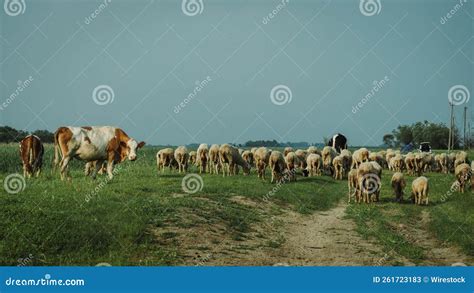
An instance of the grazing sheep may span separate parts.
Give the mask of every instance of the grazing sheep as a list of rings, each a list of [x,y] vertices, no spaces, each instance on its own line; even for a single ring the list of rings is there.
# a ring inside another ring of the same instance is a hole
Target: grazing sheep
[[[171,148],[166,148],[158,151],[156,156],[157,162],[158,171],[162,171],[163,174],[165,167],[169,167],[170,171],[171,171],[173,167],[177,168],[178,164],[174,157],[174,150]]]
[[[236,175],[238,171],[237,166],[242,167],[244,175],[248,175],[250,172],[250,168],[249,164],[245,161],[239,153],[238,149],[227,144],[222,144],[219,150],[219,155],[221,164],[223,168],[223,177],[227,176],[226,175],[226,168],[228,176],[232,175]]]
[[[291,147],[285,147],[284,150],[284,156],[285,158],[287,154],[291,152],[294,152],[294,149]]]
[[[464,151],[459,151],[455,156],[454,168],[456,169],[456,167],[464,163],[468,163],[468,154]]]
[[[381,187],[380,176],[382,169],[378,163],[374,162],[365,162],[360,164],[357,170],[357,176],[358,188],[356,194],[356,198],[359,203],[361,200],[366,203],[370,203],[374,198],[374,201],[378,201]]]
[[[175,150],[174,155],[175,160],[178,162],[178,167],[179,173],[183,173],[187,172],[188,164],[188,159],[189,155],[186,147],[184,146],[180,146]]]
[[[295,151],[295,153],[298,158],[300,164],[299,167],[300,169],[305,170],[307,166],[306,159],[308,155],[307,151],[299,149]]]
[[[265,147],[261,147],[256,150],[255,149],[254,160],[255,160],[258,177],[258,178],[265,179],[265,170],[267,165],[268,165],[270,154],[269,150]]]
[[[350,203],[353,196],[356,196],[357,191],[358,187],[357,174],[357,170],[355,169],[351,169],[348,174],[348,191],[349,189],[348,198],[348,203]],[[353,194],[352,191],[352,190],[354,190]]]
[[[320,176],[321,174],[322,160],[320,155],[318,154],[312,154],[312,153],[307,156],[307,169],[309,173],[309,176]]]
[[[388,149],[386,153],[386,161],[388,164],[388,166],[389,170],[393,171],[393,165],[390,164],[391,160],[396,156],[396,154],[392,149]]]
[[[332,164],[334,157],[336,157],[337,153],[335,149],[329,146],[325,146],[322,151],[321,154],[323,162],[323,169],[326,174],[330,174],[331,176],[334,174],[334,170]]]
[[[449,159],[447,154],[446,153],[442,153],[438,155],[438,164],[441,172],[448,174],[449,170]]]
[[[342,150],[341,149],[341,154],[343,161],[343,168],[345,173],[349,172],[350,168],[351,170],[352,160],[352,155],[350,151],[346,149]],[[346,174],[345,174],[343,175],[348,175]]]
[[[252,152],[247,150],[242,153],[242,158],[251,166],[253,166],[254,162],[254,156]]]
[[[406,186],[406,182],[403,173],[399,172],[395,172],[397,173],[394,173],[391,179],[391,185],[394,191],[395,195],[395,199],[398,203],[403,201],[404,189]]]
[[[357,169],[361,163],[368,162],[369,160],[369,152],[367,148],[361,148],[353,152],[352,159],[352,167],[353,169]]]
[[[255,154],[255,153],[258,148],[256,147],[252,147],[250,151],[254,156]]]
[[[314,146],[310,146],[309,148],[308,146],[307,153],[310,154],[316,154],[321,155],[321,152],[317,149],[318,148]]]
[[[299,165],[299,160],[295,152],[289,152],[285,157],[285,161],[287,169],[289,173],[289,181],[296,181],[296,169]]]
[[[221,167],[220,163],[219,154],[219,150],[220,146],[216,144],[214,144],[210,147],[209,152],[209,168],[210,174],[219,174],[219,171]]]
[[[412,183],[412,201],[416,204],[420,205],[424,202],[427,206],[428,205],[428,201],[429,183],[427,178],[423,176],[416,178]]]
[[[196,157],[197,164],[199,167],[199,171],[200,175],[203,171],[205,173],[208,168],[209,152],[208,145],[206,144],[200,144],[197,150],[197,159]]]
[[[404,162],[408,175],[414,176],[416,171],[415,156],[413,153],[410,152],[406,154]]]
[[[269,161],[269,168],[271,169],[272,173],[271,183],[278,182],[280,181],[283,175],[286,170],[286,165],[285,160],[282,153],[278,151],[273,151],[270,156]]]
[[[385,157],[380,154],[375,152],[371,152],[369,155],[369,161],[373,161],[378,163],[381,166],[383,166],[385,161]]]
[[[344,172],[343,157],[340,155],[339,155],[335,157],[334,158],[332,161],[332,165],[334,169],[334,179],[338,180],[342,180],[343,178]]]
[[[466,182],[467,183],[471,181],[472,173],[471,167],[467,164],[465,163],[461,163],[463,164],[458,165],[455,170],[455,176],[457,180],[459,189],[459,191],[464,194]]]
[[[392,159],[392,170],[398,172],[402,172],[404,168],[404,160],[402,155],[400,154],[396,154]]]

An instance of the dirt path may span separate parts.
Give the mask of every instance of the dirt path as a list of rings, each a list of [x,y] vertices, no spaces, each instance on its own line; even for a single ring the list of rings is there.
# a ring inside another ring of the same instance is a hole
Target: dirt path
[[[350,219],[345,217],[346,203],[342,200],[335,208],[322,212],[317,212],[311,215],[304,215],[286,209],[283,214],[269,218],[252,229],[244,239],[231,239],[223,226],[208,226],[194,227],[190,230],[173,230],[181,236],[173,241],[184,254],[184,265],[226,266],[355,266],[359,265],[380,266],[396,264],[400,265],[411,266],[416,264],[392,251],[386,254],[380,245],[374,240],[363,239],[356,230],[356,224]],[[421,247],[426,248],[427,259],[418,265],[451,265],[459,262],[468,264],[472,263],[472,258],[467,257],[457,249],[440,242],[428,232],[429,214],[425,213],[423,226],[417,230],[401,226],[400,234],[404,235],[407,240]],[[255,203],[243,197],[236,197],[236,201],[244,205],[255,207]]]

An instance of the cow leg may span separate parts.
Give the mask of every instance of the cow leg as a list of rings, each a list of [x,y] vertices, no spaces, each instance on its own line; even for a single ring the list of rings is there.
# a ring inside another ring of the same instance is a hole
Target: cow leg
[[[95,179],[96,179],[97,174],[102,170],[103,165],[104,161],[100,160],[99,161],[95,161],[95,165],[93,169],[92,170],[92,178]]]
[[[113,174],[114,162],[113,158],[111,161],[110,157],[107,163],[107,171],[108,177],[111,181],[113,178]]]
[[[67,177],[69,180],[68,168],[68,164],[71,158],[68,153],[68,155],[64,156],[60,163],[61,168],[60,170],[61,180],[63,180]]]

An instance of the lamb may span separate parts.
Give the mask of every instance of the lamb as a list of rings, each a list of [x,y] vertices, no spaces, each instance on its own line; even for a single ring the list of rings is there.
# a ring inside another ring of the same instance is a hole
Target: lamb
[[[361,163],[370,161],[369,160],[369,153],[368,149],[364,148],[361,148],[353,152],[352,159],[352,168],[358,168]]]
[[[209,173],[211,174],[216,173],[214,174],[219,174],[219,170],[221,166],[220,163],[219,154],[219,150],[220,146],[216,144],[214,144],[210,147],[209,152]]]
[[[307,157],[307,169],[309,173],[309,176],[319,176],[321,175],[321,171],[322,161],[321,156],[318,154],[309,154]]]
[[[200,144],[197,150],[196,165],[199,166],[199,172],[201,175],[203,171],[205,173],[208,168],[209,152],[208,145],[206,144]]]
[[[239,153],[238,149],[227,144],[220,145],[219,152],[220,162],[223,168],[223,177],[227,176],[226,175],[226,166],[227,168],[227,172],[228,176],[236,175],[237,171],[237,166],[242,166],[244,175],[248,175],[250,172],[250,168],[249,164],[245,161]]]
[[[180,173],[184,172],[183,173],[187,172],[188,164],[188,160],[189,156],[187,148],[184,146],[179,146],[175,151],[174,153],[174,157],[178,164],[178,172]]]
[[[285,147],[284,150],[284,157],[286,157],[288,153],[293,152],[294,152],[294,149],[291,147]]]
[[[287,170],[285,160],[282,153],[278,151],[272,151],[272,152],[269,159],[269,166],[272,172],[271,184],[272,183],[276,182],[280,182],[281,179],[285,171]]]
[[[166,148],[158,151],[156,156],[157,162],[158,171],[162,171],[163,174],[165,167],[169,167],[171,172],[173,167],[177,167],[177,162],[174,157],[174,150],[171,148]]]
[[[300,164],[299,159],[295,152],[289,152],[285,157],[285,161],[286,165],[289,175],[289,181],[296,181],[296,169]]]
[[[267,165],[268,165],[270,154],[269,150],[265,147],[261,147],[256,150],[255,149],[254,160],[255,160],[258,177],[258,178],[265,179],[265,170]]]
[[[356,195],[358,187],[357,174],[357,170],[355,169],[351,169],[348,174],[348,191],[349,189],[348,198],[348,203],[352,202],[351,201],[351,198]],[[352,193],[352,190],[354,190],[354,193]]]
[[[424,202],[427,206],[428,205],[428,201],[429,183],[427,178],[423,176],[416,178],[412,183],[412,201],[416,204],[420,205]]]
[[[344,171],[343,158],[341,155],[335,156],[332,162],[332,165],[334,169],[334,179],[338,180],[342,180],[343,178]]]
[[[324,172],[328,174],[333,175],[334,171],[332,164],[332,162],[337,153],[335,149],[329,146],[325,146],[321,154],[323,162],[323,166]]]
[[[457,180],[458,185],[460,193],[464,193],[466,184],[467,183],[472,180],[471,179],[472,175],[472,171],[471,167],[467,164],[465,163],[461,163],[463,164],[458,165],[455,170],[455,176]]]
[[[395,200],[398,202],[402,202],[403,200],[404,191],[403,191],[406,186],[406,182],[403,173],[399,172],[395,172],[392,177],[391,180],[391,185],[394,191],[395,195]]]

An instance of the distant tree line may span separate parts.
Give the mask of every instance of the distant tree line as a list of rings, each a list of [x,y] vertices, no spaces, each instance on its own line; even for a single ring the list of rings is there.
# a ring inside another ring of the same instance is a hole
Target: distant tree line
[[[29,132],[22,130],[18,130],[14,128],[7,126],[0,126],[0,143],[7,143],[18,142],[28,135],[31,134],[38,136],[44,143],[53,143],[54,141],[54,134],[47,130],[36,130],[33,132]]]
[[[429,142],[433,149],[447,149],[448,147],[449,127],[442,123],[436,123],[425,121],[421,122],[417,122],[410,125],[400,125],[390,133],[383,136],[383,142],[386,147],[400,147],[411,143],[417,146],[422,142]],[[461,138],[458,129],[454,128],[454,148],[459,148],[461,144]]]

